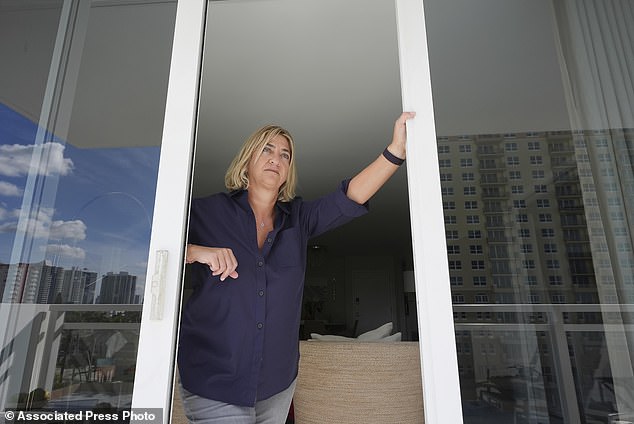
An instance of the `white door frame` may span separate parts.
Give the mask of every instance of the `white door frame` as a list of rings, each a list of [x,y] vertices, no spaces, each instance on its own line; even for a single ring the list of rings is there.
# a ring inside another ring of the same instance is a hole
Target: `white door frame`
[[[177,334],[180,309],[188,208],[191,188],[190,178],[198,105],[198,99],[203,39],[207,0],[185,0],[178,1],[166,104],[157,187],[147,271],[132,404],[132,408],[163,408],[163,422],[169,422],[170,414]]]
[[[178,318],[180,310],[183,257],[189,199],[191,190],[190,177],[196,123],[202,50],[206,15],[207,0],[187,0],[178,2],[156,197],[144,301],[133,401],[133,408],[163,408],[164,423],[169,421],[174,373]],[[408,180],[417,303],[425,418],[426,423],[462,423],[462,413],[443,215],[424,13],[423,0],[395,0],[396,5],[403,109],[417,111],[417,117],[408,123]],[[164,267],[159,259],[165,251]]]
[[[408,123],[407,170],[416,291],[416,295],[425,419],[425,423],[448,423],[459,424],[463,422],[449,278],[435,127],[423,0],[396,0],[401,87],[404,110],[416,111],[417,117]]]

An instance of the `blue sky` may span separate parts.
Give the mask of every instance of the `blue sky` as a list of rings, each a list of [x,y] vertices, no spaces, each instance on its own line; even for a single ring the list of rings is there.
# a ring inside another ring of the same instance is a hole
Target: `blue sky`
[[[0,103],[0,262],[10,263],[18,224],[31,224],[34,246],[29,257],[22,257],[22,262],[36,262],[45,259],[51,263],[67,268],[75,266],[100,273],[126,271],[137,276],[141,284],[145,275],[160,150],[160,146],[123,148],[78,148],[48,134],[35,150],[38,125],[4,105]],[[36,186],[42,184],[46,187],[41,198],[39,213],[32,212],[29,220],[25,220],[25,214],[22,210],[24,195],[33,192],[26,187],[29,173],[32,178],[37,174]],[[45,164],[30,170],[32,157],[37,150],[48,159]]]

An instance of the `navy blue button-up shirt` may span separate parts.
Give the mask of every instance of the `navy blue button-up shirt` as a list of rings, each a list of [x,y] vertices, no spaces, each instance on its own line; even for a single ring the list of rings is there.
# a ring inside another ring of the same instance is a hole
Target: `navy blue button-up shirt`
[[[194,291],[184,308],[181,323],[178,360],[181,383],[186,390],[203,397],[241,406],[253,406],[256,400],[263,400],[286,389],[296,377],[299,357],[299,343],[298,339],[308,240],[367,212],[367,205],[360,205],[346,197],[348,181],[344,181],[338,190],[314,201],[307,201],[297,198],[290,202],[278,202],[274,228],[268,235],[261,250],[257,246],[256,222],[245,191],[217,194],[192,201],[190,216],[189,244],[231,248],[238,262],[238,279],[228,278],[222,283],[218,276],[212,276],[208,266],[196,263],[192,265]]]

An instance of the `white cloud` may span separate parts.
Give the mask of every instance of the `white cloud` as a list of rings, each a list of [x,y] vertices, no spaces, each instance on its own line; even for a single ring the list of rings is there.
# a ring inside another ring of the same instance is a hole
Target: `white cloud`
[[[75,259],[85,259],[86,253],[82,248],[70,246],[65,244],[52,244],[47,246],[47,255],[58,255]]]
[[[76,220],[72,221],[55,221],[51,223],[50,227],[50,231],[49,238],[59,240],[63,239],[82,240],[86,239],[86,225],[80,220]]]
[[[7,196],[20,196],[23,194],[23,190],[18,187],[15,185],[4,181],[0,181],[0,195]]]
[[[38,174],[47,176],[54,175],[67,175],[72,170],[73,166],[72,160],[64,157],[65,145],[55,142],[47,142],[40,146],[15,144],[11,145],[0,145],[0,175],[14,177],[26,175],[30,172],[31,160],[36,148],[40,150],[42,155],[40,160],[39,169],[35,170]]]
[[[10,214],[19,219],[17,221],[7,222],[0,225],[0,233],[5,232],[15,232],[19,225],[21,230],[26,231],[37,238],[48,238],[54,240],[85,240],[87,226],[80,220],[66,221],[58,220],[53,222],[52,217],[55,211],[50,208],[43,208],[33,213],[30,218],[19,220],[20,212],[19,208],[15,210]]]

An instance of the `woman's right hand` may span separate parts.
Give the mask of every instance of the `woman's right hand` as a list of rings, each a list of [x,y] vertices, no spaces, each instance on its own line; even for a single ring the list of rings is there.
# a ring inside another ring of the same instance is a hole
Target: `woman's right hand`
[[[208,265],[212,272],[213,277],[220,275],[220,280],[223,281],[228,277],[235,279],[239,277],[236,271],[238,263],[231,249],[227,248],[220,248],[210,247],[188,244],[186,254],[186,263],[190,263],[197,262]]]

